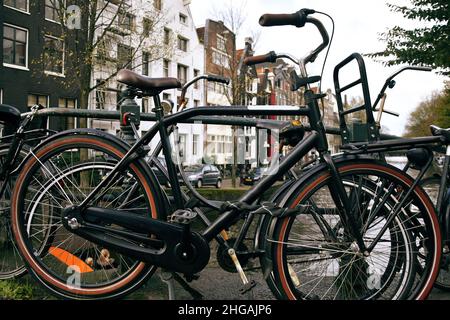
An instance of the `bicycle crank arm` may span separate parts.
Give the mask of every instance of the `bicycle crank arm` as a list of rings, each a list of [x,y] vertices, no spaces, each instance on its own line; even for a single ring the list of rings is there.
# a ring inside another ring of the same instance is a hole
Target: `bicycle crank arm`
[[[83,211],[82,217],[76,208],[68,208],[63,211],[63,225],[69,231],[83,238],[102,246],[138,260],[163,268],[172,272],[177,272],[190,275],[200,272],[209,263],[210,251],[208,243],[201,235],[195,232],[190,233],[190,248],[188,256],[182,249],[186,246],[181,243],[183,238],[183,228],[179,225],[149,218],[128,212],[101,208],[89,207]],[[127,231],[119,229],[115,226],[125,227]],[[148,239],[142,240],[143,235],[147,235]]]

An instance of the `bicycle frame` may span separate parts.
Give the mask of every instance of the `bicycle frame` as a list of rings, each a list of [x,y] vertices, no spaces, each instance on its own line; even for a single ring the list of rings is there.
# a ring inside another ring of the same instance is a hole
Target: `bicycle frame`
[[[321,153],[327,152],[328,147],[324,130],[316,100],[310,97],[308,106],[277,106],[273,107],[261,106],[204,107],[188,109],[170,116],[164,117],[159,96],[154,96],[155,112],[158,120],[142,138],[136,142],[111,172],[83,201],[78,208],[83,210],[99,191],[111,181],[116,173],[127,166],[136,153],[142,155],[143,147],[149,144],[152,139],[159,133],[161,137],[161,141],[174,198],[176,209],[184,208],[184,203],[175,165],[171,159],[172,149],[169,138],[168,127],[196,116],[221,115],[232,115],[236,116],[243,115],[297,115],[306,116],[310,119],[311,127],[311,133],[285,157],[279,166],[277,172],[262,178],[261,182],[240,198],[239,201],[251,203],[257,199],[263,191],[272,185],[290,169],[293,165],[299,161],[311,150],[315,148]],[[231,211],[222,215],[204,231],[203,236],[209,241],[216,237],[222,230],[228,228],[237,217],[239,212]]]
[[[159,133],[160,138],[174,197],[175,209],[184,209],[183,197],[175,165],[171,160],[172,149],[169,139],[168,127],[198,116],[243,116],[286,115],[308,116],[311,129],[311,133],[300,142],[280,164],[277,171],[262,178],[260,182],[241,197],[238,201],[249,204],[253,203],[266,189],[270,187],[281,177],[285,174],[311,150],[315,148],[329,168],[334,182],[331,186],[332,194],[343,220],[348,222],[351,232],[355,237],[360,248],[364,251],[366,247],[356,225],[355,217],[350,216],[351,205],[339,174],[328,151],[328,146],[325,128],[323,124],[317,100],[322,97],[313,93],[308,82],[304,96],[307,106],[253,106],[199,107],[185,110],[165,117],[158,91],[152,94],[154,100],[156,121],[152,128],[138,141],[134,144],[124,157],[118,163],[109,175],[89,194],[77,208],[81,213],[87,208],[89,203],[100,190],[111,182],[117,172],[126,167],[135,156],[140,157],[145,156],[148,152],[144,147]],[[302,78],[308,78],[306,64],[315,61],[316,57],[329,43],[328,33],[320,21],[314,18],[307,17],[306,22],[314,24],[320,32],[323,41],[316,49],[298,62]],[[231,226],[241,212],[237,210],[231,210],[224,213],[203,232],[203,236],[208,242],[215,238],[221,231]],[[123,99],[133,99],[139,94],[132,88],[128,88],[124,93]]]

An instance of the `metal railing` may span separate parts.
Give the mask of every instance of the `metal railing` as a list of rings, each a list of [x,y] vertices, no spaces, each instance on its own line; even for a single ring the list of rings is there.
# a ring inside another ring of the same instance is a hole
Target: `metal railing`
[[[254,127],[262,129],[268,129],[276,127],[286,122],[287,121],[278,120],[254,118],[215,116],[196,116],[182,123],[199,123],[215,125],[224,125],[248,127]],[[92,110],[86,109],[49,108],[48,108],[38,111],[35,117],[67,117],[84,118],[104,120],[115,120],[120,121],[123,117],[123,112],[119,111]],[[139,113],[135,118],[140,119],[140,121],[156,121],[156,117],[154,113],[143,113],[136,111]],[[326,133],[333,135],[341,135],[341,131],[340,128],[334,127],[326,127]],[[395,139],[400,137],[385,134],[381,134],[381,139],[386,140]],[[121,126],[121,130],[126,133],[133,132],[131,129]],[[304,125],[306,131],[310,131],[311,129],[308,124]],[[21,117],[25,117],[29,113],[24,113]]]

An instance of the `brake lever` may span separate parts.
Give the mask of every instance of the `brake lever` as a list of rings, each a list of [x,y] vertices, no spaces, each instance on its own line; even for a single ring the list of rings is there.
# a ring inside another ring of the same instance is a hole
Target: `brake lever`
[[[381,126],[381,118],[383,113],[385,113],[398,117],[400,116],[400,114],[396,112],[388,110],[385,107],[385,102],[388,94],[384,93],[380,101],[380,108],[375,109],[374,111],[378,112],[377,121],[375,122],[379,125],[377,126]]]

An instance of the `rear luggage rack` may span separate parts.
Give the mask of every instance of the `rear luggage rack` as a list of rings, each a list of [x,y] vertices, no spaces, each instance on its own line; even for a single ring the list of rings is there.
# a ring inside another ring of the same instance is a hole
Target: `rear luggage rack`
[[[357,53],[353,53],[336,66],[334,70],[334,81],[336,97],[338,108],[342,143],[344,146],[350,143],[359,142],[374,142],[379,140],[379,130],[374,117],[372,109],[370,94],[365,65],[364,61],[361,55]],[[342,93],[358,85],[362,86],[364,102],[362,105],[345,110],[342,97]],[[342,87],[339,80],[339,74],[342,68],[354,60],[358,63],[359,73],[360,78]],[[349,127],[344,116],[361,111],[365,111],[367,122],[364,124],[353,124],[352,128]]]

